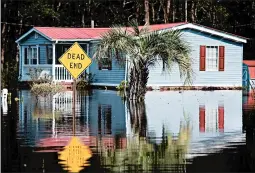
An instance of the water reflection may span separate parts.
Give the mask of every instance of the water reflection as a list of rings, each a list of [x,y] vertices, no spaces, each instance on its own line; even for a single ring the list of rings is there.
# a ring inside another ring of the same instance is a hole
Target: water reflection
[[[93,93],[77,92],[75,127],[75,135],[80,141],[79,145],[87,146],[91,153],[91,158],[85,158],[91,165],[84,169],[88,172],[95,170],[101,172],[131,171],[142,172],[181,171],[185,170],[186,158],[191,158],[200,154],[214,153],[223,148],[230,142],[234,142],[243,141],[244,136],[242,126],[242,91],[216,91],[212,92],[196,91],[189,91],[179,92],[171,91],[159,92],[155,91],[146,93],[145,102],[137,102],[123,103],[123,100],[117,95],[115,91],[93,90]],[[41,97],[36,98],[27,90],[21,90],[19,93],[20,100],[19,105],[18,121],[12,129],[17,129],[16,139],[20,148],[19,151],[20,157],[31,158],[39,158],[42,160],[35,162],[38,164],[30,164],[30,170],[41,169],[42,165],[55,165],[48,169],[48,171],[54,172],[55,168],[64,163],[59,164],[56,156],[58,152],[62,152],[73,138],[72,95],[72,91],[66,92],[45,98]],[[46,155],[52,155],[50,158],[46,159]],[[79,170],[77,164],[75,170]],[[22,172],[27,172],[23,168]]]
[[[7,115],[8,109],[7,96],[3,97],[5,96],[2,96],[1,102],[3,113],[3,115]]]
[[[162,125],[164,125],[166,129],[174,134],[178,134],[179,132],[180,122],[185,119],[185,115],[190,119],[192,127],[190,149],[190,153],[205,153],[214,152],[218,149],[223,147],[230,140],[242,141],[244,137],[242,130],[242,91],[215,91],[211,92],[197,91],[188,91],[180,92],[170,91],[168,92],[148,92],[145,99],[148,128],[149,133],[156,138],[162,136]],[[190,155],[189,157],[194,157]]]
[[[65,146],[63,151],[58,152],[59,156],[58,159],[60,160],[59,163],[59,164],[63,165],[64,169],[64,170],[68,170],[70,172],[79,172],[87,166],[90,166],[88,159],[89,159],[92,157],[92,153],[89,147],[84,145],[77,136],[73,136],[67,146]]]
[[[162,139],[160,144],[155,144],[151,142],[147,135],[147,126],[146,107],[144,101],[130,101],[128,105],[131,121],[131,131],[132,135],[127,136],[127,144],[126,148],[118,149],[107,149],[103,147],[100,147],[100,156],[102,165],[107,168],[112,172],[120,172],[124,171],[129,172],[135,171],[137,172],[146,171],[144,172],[153,171],[160,171],[164,170],[170,172],[185,172],[185,156],[187,152],[191,129],[190,126],[189,121],[181,122],[180,131],[177,138],[174,138],[171,133],[165,131],[164,126],[161,128],[163,132],[161,139]]]

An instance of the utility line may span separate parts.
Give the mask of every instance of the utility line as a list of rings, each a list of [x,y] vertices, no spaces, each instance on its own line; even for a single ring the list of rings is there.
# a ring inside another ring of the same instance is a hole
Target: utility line
[[[250,23],[252,24],[246,24],[233,26],[231,27],[239,27],[246,26],[250,26],[254,25],[255,27],[255,23]]]
[[[23,26],[33,26],[35,25],[22,24],[14,23],[2,22],[0,23],[10,25]]]

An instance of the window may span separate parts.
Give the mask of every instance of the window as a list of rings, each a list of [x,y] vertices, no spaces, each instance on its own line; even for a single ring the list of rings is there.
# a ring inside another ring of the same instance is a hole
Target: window
[[[46,47],[47,57],[47,64],[52,64],[53,51],[52,46],[48,46]]]
[[[72,46],[70,45],[63,45],[62,48],[62,54],[63,54]]]
[[[57,50],[56,49],[57,52],[56,57],[61,57],[71,46],[71,44],[61,44],[56,46],[58,47],[56,48]],[[55,60],[55,64],[62,64],[59,62],[59,58],[56,58]]]
[[[219,63],[218,56],[219,58],[218,53],[218,46],[206,46],[206,71],[218,71],[218,61]]]
[[[39,59],[38,54],[38,47],[36,46],[33,46],[29,47],[25,47],[24,50],[24,60],[25,58],[24,64],[30,65],[34,65],[38,64],[38,57]]]
[[[199,126],[200,132],[211,132],[220,131],[220,132],[224,131],[224,106],[218,105],[211,105],[207,104],[209,105],[203,105],[199,107]]]
[[[99,70],[111,70],[111,65],[112,67],[111,63],[112,65],[112,60],[110,58],[106,57],[102,59],[99,64]]]
[[[100,70],[111,70],[112,68],[112,60],[113,52],[110,52],[109,55],[111,57],[105,57],[100,60],[98,64],[99,71]]]
[[[98,106],[98,121],[99,125],[98,123],[99,132],[102,132],[102,128],[100,127],[104,126],[103,127],[104,134],[111,134],[112,132],[112,114],[111,105],[105,105],[103,104]]]
[[[209,106],[210,105],[206,105],[205,116],[205,123],[206,121],[205,126],[206,132],[213,132],[217,131],[218,114],[218,108],[216,107],[211,107],[211,105]]]

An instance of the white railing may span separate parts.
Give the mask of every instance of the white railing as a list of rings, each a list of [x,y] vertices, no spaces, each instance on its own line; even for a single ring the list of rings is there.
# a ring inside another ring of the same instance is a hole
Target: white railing
[[[73,78],[72,77],[68,71],[67,71],[63,65],[55,65],[55,80],[58,81],[72,81]]]
[[[66,112],[64,113],[71,114],[72,112],[72,91],[67,91],[63,93],[61,93],[54,95],[54,110],[57,111]]]
[[[73,80],[72,76],[70,74],[63,65],[55,65],[55,81],[60,81],[58,82],[62,81],[67,82],[72,82]],[[81,75],[80,77],[79,75],[78,80],[81,79]],[[85,72],[84,73],[85,75]]]
[[[73,98],[73,91],[64,91],[66,92],[55,94],[53,97],[53,107],[54,111],[59,111],[63,113],[61,114],[72,114]],[[81,95],[76,93],[76,102],[75,106],[76,111],[81,109],[81,104],[83,101],[85,102],[86,97],[84,97]],[[79,115],[81,114],[77,114],[77,116]]]

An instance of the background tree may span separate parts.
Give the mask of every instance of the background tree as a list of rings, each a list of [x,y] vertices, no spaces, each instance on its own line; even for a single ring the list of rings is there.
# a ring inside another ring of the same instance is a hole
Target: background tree
[[[1,12],[2,16],[1,25],[2,42],[1,40],[1,56],[2,70],[8,71],[6,65],[17,66],[16,73],[18,73],[18,68],[17,64],[19,60],[17,44],[15,42],[19,37],[34,26],[88,27],[91,27],[91,20],[95,21],[95,27],[108,27],[117,24],[127,25],[129,21],[136,19],[140,25],[144,25],[146,20],[151,24],[160,24],[170,22],[183,22],[185,19],[185,0],[98,0],[64,0],[31,0],[27,1],[9,0],[1,0],[2,7]],[[255,0],[230,0],[226,1],[222,0],[188,0],[187,16],[188,22],[193,22],[249,38],[248,43],[244,45],[244,59],[254,59],[255,55]],[[15,83],[5,82],[11,85],[6,87],[15,88]],[[145,11],[145,1],[147,5]]]

